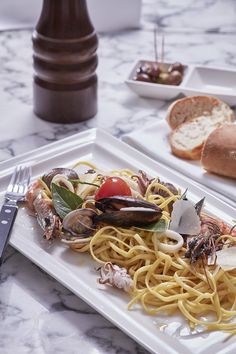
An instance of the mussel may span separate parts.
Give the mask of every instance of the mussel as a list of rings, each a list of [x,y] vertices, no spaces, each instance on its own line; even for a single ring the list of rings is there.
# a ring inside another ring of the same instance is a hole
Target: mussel
[[[52,180],[56,175],[63,175],[69,179],[74,179],[74,180],[78,179],[78,175],[73,169],[65,168],[54,168],[48,173],[43,175],[42,179],[46,184],[48,187],[49,188],[50,188]]]
[[[131,197],[119,196],[114,196],[98,200],[95,204],[96,208],[104,212],[103,213],[95,217],[96,222],[100,222],[111,225],[122,227],[126,227],[146,225],[157,221],[161,218],[162,214],[162,210],[158,206],[154,204],[141,199]]]
[[[95,203],[95,207],[103,212],[99,215],[92,209],[88,208],[78,209],[73,211],[66,215],[63,221],[63,227],[65,238],[72,240],[80,239],[88,237],[94,234],[98,225],[102,223],[115,226],[124,227],[138,226],[150,224],[159,220],[162,214],[162,210],[154,204],[137,198],[120,196],[114,196],[116,197],[111,197],[100,199]]]

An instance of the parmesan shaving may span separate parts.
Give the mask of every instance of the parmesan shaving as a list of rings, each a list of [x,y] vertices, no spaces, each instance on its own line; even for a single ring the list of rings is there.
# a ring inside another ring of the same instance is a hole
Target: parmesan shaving
[[[217,259],[217,263],[222,269],[227,271],[232,269],[236,268],[236,247],[227,247],[229,248],[224,248],[216,253]]]
[[[192,235],[196,235],[200,233],[201,229],[201,224],[200,219],[194,206],[190,201],[186,200],[178,200],[174,202],[173,206],[173,210],[171,215],[170,230],[176,231],[180,234]]]

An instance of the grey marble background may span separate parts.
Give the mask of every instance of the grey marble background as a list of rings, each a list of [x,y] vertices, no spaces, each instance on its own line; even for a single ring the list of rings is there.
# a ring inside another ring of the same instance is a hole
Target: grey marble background
[[[184,63],[223,66],[236,69],[236,0],[143,0],[142,29],[100,36],[99,57],[99,112],[96,117],[85,123],[70,125],[49,124],[35,117],[32,112],[32,64],[31,31],[27,30],[0,32],[0,162],[22,153],[92,127],[100,127],[119,138],[123,135],[163,117],[169,102],[139,98],[125,86],[124,81],[136,60],[153,58],[153,26],[157,23],[165,35],[166,42],[165,59],[171,61],[179,61]],[[145,350],[106,320],[83,302],[16,251],[9,247],[6,259],[0,271],[0,354],[7,354],[51,354],[55,353],[82,354],[145,354]]]

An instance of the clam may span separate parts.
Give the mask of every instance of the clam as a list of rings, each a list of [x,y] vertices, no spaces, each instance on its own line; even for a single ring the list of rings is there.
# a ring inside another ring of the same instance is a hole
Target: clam
[[[115,196],[101,199],[96,202],[95,205],[99,210],[103,211],[103,213],[95,217],[96,222],[100,222],[111,225],[122,227],[126,227],[146,225],[150,224],[157,221],[161,218],[162,214],[162,210],[156,205],[152,203],[136,198],[121,196]]]
[[[50,188],[52,180],[56,175],[62,175],[68,178],[69,179],[78,179],[78,175],[73,169],[65,168],[53,168],[49,173],[45,174],[44,174],[42,178],[44,182],[45,182],[48,187],[49,188]]]
[[[65,232],[66,236],[70,237],[83,238],[88,237],[94,233],[95,229],[95,217],[97,214],[93,209],[87,208],[83,208],[81,209],[77,209],[67,214],[63,220],[63,228]]]

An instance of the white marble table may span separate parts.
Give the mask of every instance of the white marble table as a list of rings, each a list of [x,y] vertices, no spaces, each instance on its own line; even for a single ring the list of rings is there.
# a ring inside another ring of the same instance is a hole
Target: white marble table
[[[157,22],[166,35],[166,60],[188,63],[224,66],[235,68],[236,64],[236,11],[235,0],[144,0],[142,23],[142,30],[129,31],[100,37],[99,56],[100,61],[98,70],[99,80],[99,112],[97,116],[85,123],[72,125],[58,125],[45,122],[35,117],[32,112],[32,67],[31,32],[27,30],[0,32],[0,159],[1,161],[91,127],[100,127],[117,137],[160,119],[169,103],[167,102],[139,98],[129,91],[123,82],[136,58],[153,58],[153,24]],[[0,354],[7,354],[51,354],[56,353],[77,354],[145,354],[145,350],[74,295],[9,246],[6,259],[0,271]]]

